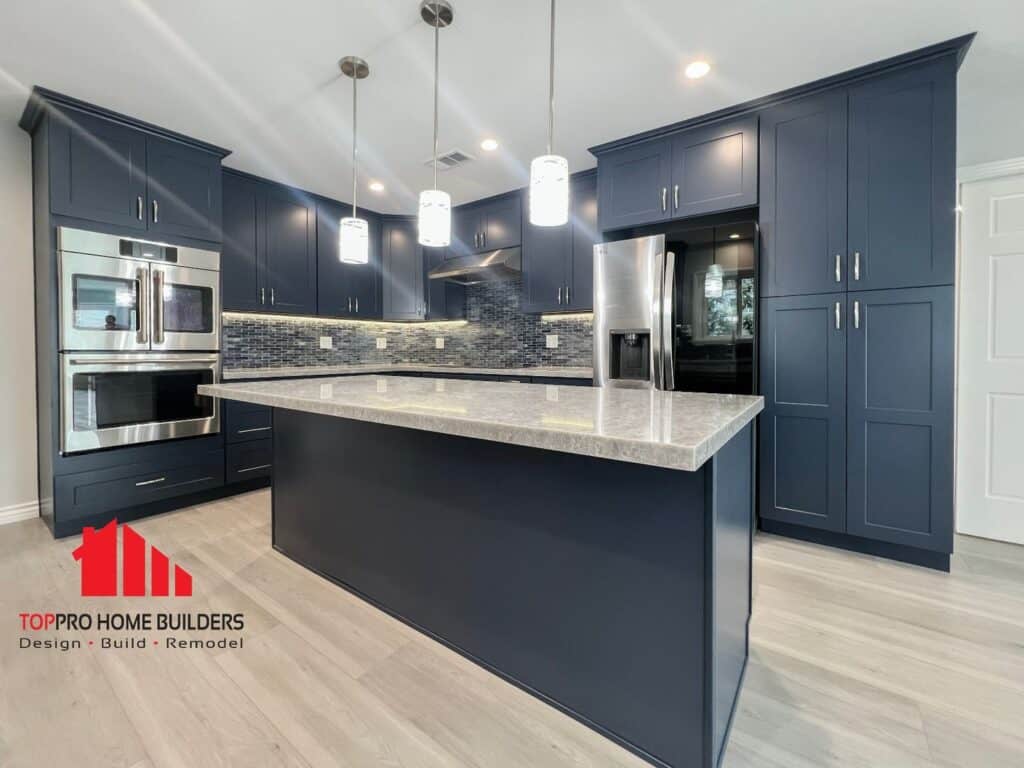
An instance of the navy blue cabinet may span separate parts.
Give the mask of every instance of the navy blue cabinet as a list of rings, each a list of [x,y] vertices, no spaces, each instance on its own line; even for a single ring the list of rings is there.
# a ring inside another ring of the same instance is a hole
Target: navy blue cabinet
[[[62,111],[64,119],[49,120],[50,208],[53,213],[140,230],[146,230],[146,135],[136,129],[72,109]]]
[[[503,248],[518,246],[522,241],[521,219],[522,215],[522,192],[516,191],[482,202],[456,208],[453,212],[451,255],[462,255]]]
[[[840,89],[779,105],[762,113],[760,123],[760,211],[761,253],[760,290],[762,297],[821,293],[846,289],[847,245],[847,92]]]
[[[846,404],[847,298],[845,293],[765,299],[761,300],[761,392],[766,401],[760,424],[760,513],[763,518],[833,531],[846,530]]]
[[[850,290],[949,284],[954,279],[956,95],[956,55],[950,55],[928,64],[870,80],[849,90],[849,208]]]
[[[757,205],[758,199],[758,119],[756,115],[712,124],[708,126],[685,131],[672,138],[672,185],[670,207],[672,218],[681,218]]]
[[[220,156],[199,151],[175,141],[154,137],[146,137],[147,157],[148,231],[155,235],[173,237],[177,236],[212,241],[221,241],[222,191],[222,173]]]
[[[424,272],[423,249],[418,242],[416,224],[412,219],[385,219],[382,229],[382,266],[383,282],[382,291],[383,319],[388,320],[423,320],[426,315],[426,304],[424,290]]]
[[[872,539],[941,552],[952,552],[953,494],[953,286],[849,293],[851,323],[848,333],[848,383],[847,412],[849,443],[847,532]]]
[[[317,289],[317,311],[320,316],[347,317],[366,319],[377,319],[381,317],[381,226],[379,217],[367,211],[359,211],[359,215],[367,220],[369,228],[369,259],[367,264],[347,264],[340,261],[339,254],[338,228],[342,217],[351,215],[351,206],[334,201],[320,200],[317,204],[317,268],[318,272]]]
[[[224,230],[226,239],[222,259],[222,276],[224,309],[241,311],[256,310],[293,314],[315,314],[317,301],[316,258],[316,205],[309,195],[298,190],[227,170],[224,174]]]
[[[612,230],[660,221],[669,217],[669,188],[671,184],[672,165],[671,160],[671,141],[667,139],[657,139],[610,153],[606,156],[599,157],[598,174],[600,225],[602,230]]]
[[[521,306],[528,313],[577,311],[590,311],[593,307],[593,245],[601,240],[597,222],[597,179],[595,173],[587,172],[573,177],[570,186],[570,223],[560,227],[540,227],[529,224],[528,206],[523,207],[522,226],[523,237],[522,250],[523,268]]]
[[[223,307],[228,310],[247,311],[257,311],[265,309],[266,292],[263,286],[263,271],[258,257],[261,239],[258,223],[262,221],[260,183],[250,178],[225,171],[223,175],[223,243],[221,257]]]

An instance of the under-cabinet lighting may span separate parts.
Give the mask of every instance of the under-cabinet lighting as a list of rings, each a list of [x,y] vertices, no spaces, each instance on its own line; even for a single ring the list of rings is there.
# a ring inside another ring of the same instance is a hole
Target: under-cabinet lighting
[[[436,327],[440,326],[451,327],[459,327],[468,325],[468,320],[438,320],[405,322],[397,321],[373,320],[364,320],[344,318],[335,318],[312,316],[227,311],[222,313],[223,318],[244,319],[267,321],[302,323],[315,322],[328,324],[361,326],[370,329],[374,327],[384,327],[392,329],[405,328],[414,328],[424,326]]]
[[[563,313],[541,314],[541,322],[574,321],[593,321],[593,312],[580,312],[578,313]]]

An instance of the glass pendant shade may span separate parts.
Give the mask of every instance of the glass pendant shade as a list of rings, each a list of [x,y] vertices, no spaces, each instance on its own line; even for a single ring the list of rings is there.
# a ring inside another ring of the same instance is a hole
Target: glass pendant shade
[[[369,256],[369,246],[368,223],[364,219],[352,217],[345,217],[340,220],[339,229],[339,258],[341,262],[351,264],[367,264]]]
[[[567,223],[569,211],[569,168],[566,158],[549,154],[534,158],[531,163],[529,210],[530,223],[536,226],[560,226]]]
[[[709,266],[705,275],[704,294],[706,298],[721,298],[723,294],[723,283],[724,271],[721,265],[713,264]]]
[[[419,198],[418,229],[418,241],[421,245],[431,247],[445,247],[451,244],[451,199],[448,193],[435,189],[421,191]]]

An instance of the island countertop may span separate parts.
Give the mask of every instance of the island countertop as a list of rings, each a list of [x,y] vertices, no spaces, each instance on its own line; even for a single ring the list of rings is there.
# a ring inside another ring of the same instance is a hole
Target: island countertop
[[[645,390],[383,376],[358,375],[345,377],[223,383],[199,386],[199,394],[292,410],[607,459],[687,471],[697,470],[763,409],[763,397]]]

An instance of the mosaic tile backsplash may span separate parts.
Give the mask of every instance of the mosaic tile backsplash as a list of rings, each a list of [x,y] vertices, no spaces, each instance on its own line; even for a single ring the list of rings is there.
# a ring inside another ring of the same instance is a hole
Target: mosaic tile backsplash
[[[520,309],[520,280],[467,286],[466,294],[466,322],[411,324],[354,322],[311,318],[292,319],[246,314],[225,314],[223,326],[223,365],[225,369],[331,365],[351,363],[399,363],[444,364],[484,367],[585,366],[592,365],[592,322],[589,315],[576,315],[545,321],[539,316],[524,314]],[[333,349],[319,349],[319,337],[331,336]],[[558,335],[558,348],[546,348],[546,334]],[[381,337],[388,339],[386,349],[376,349],[376,340]],[[444,349],[436,349],[435,339],[444,337]]]

